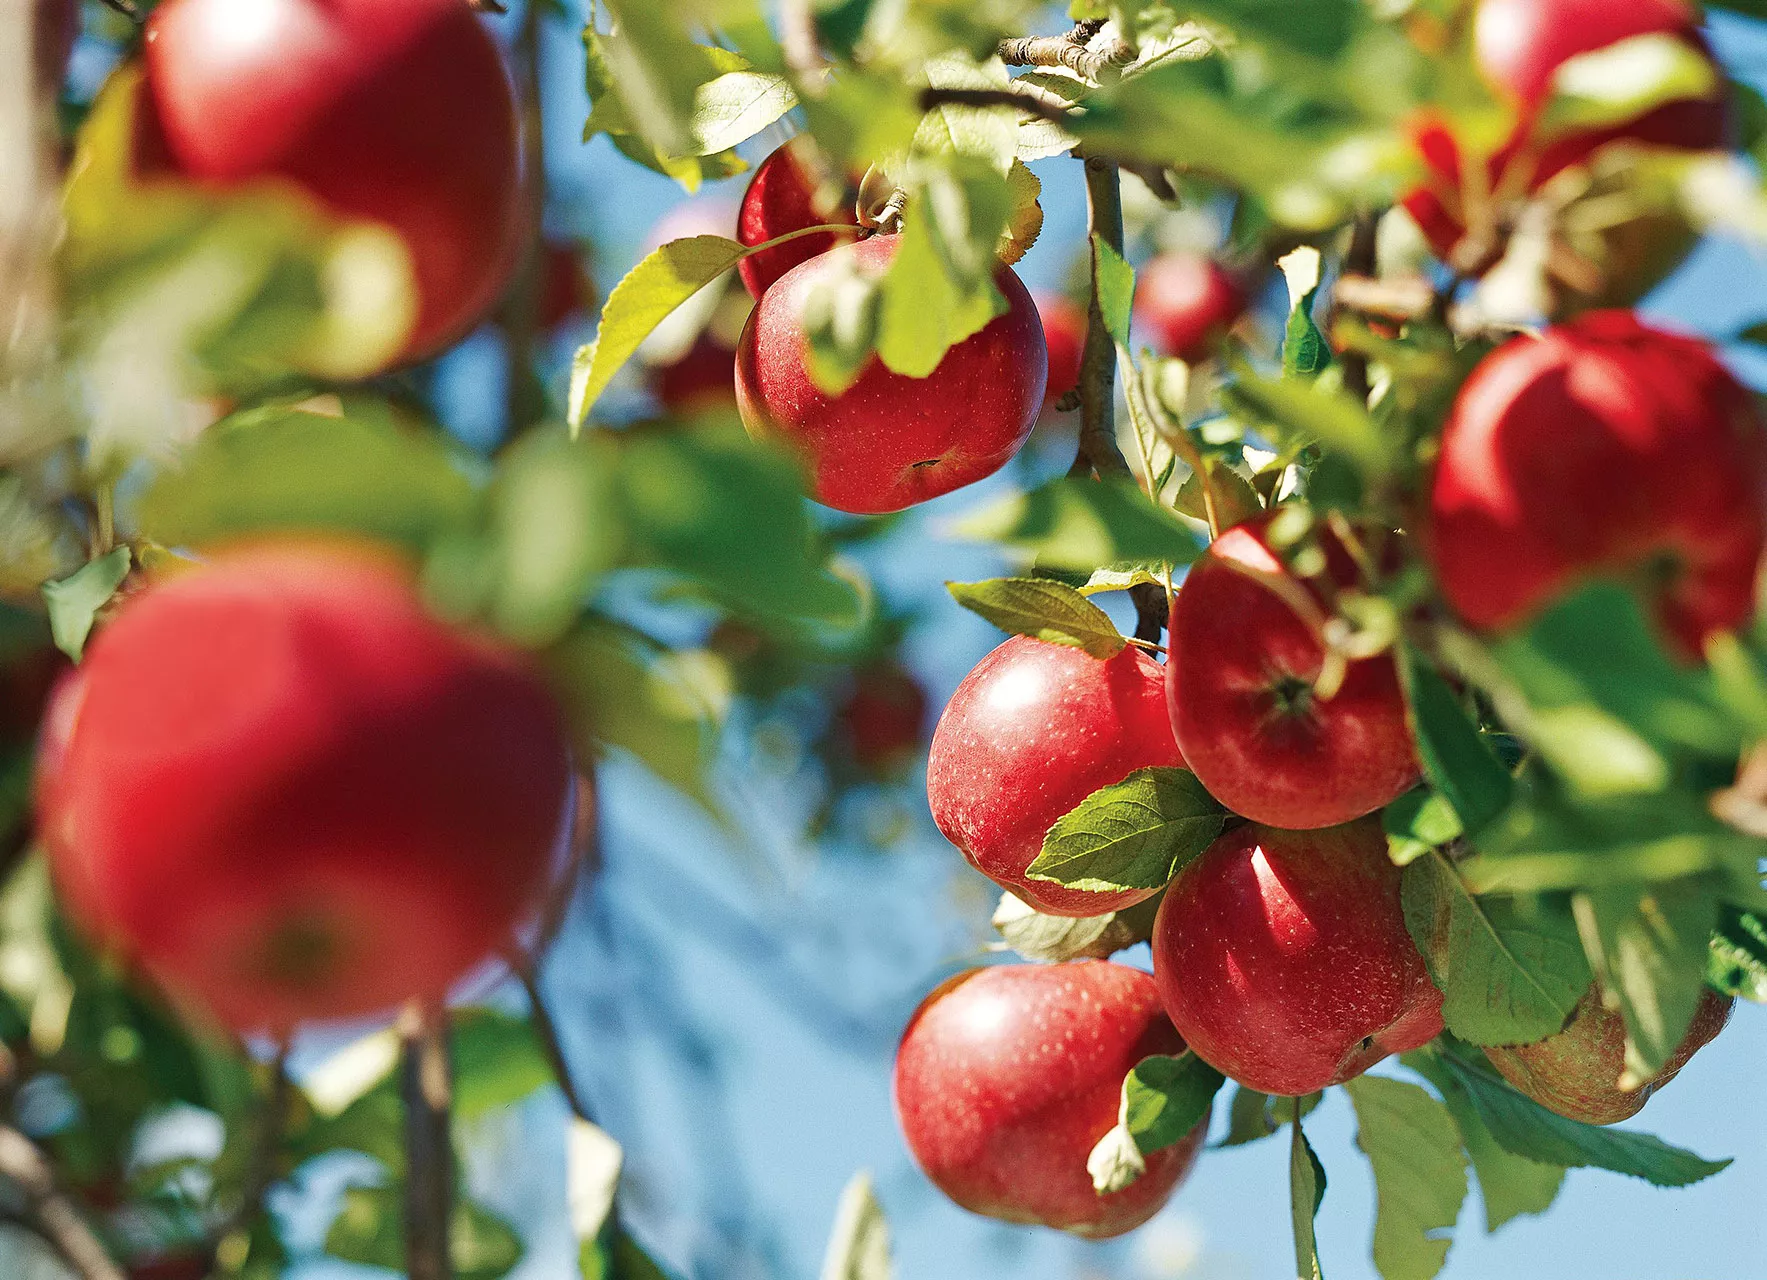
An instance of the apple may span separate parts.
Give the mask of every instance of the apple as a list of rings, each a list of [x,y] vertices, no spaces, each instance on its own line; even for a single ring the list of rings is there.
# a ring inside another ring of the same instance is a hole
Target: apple
[[[1159,255],[1143,266],[1137,286],[1133,312],[1137,323],[1149,332],[1158,351],[1196,364],[1211,357],[1225,334],[1246,310],[1246,300],[1238,283],[1221,266],[1205,255],[1186,252],[1171,252]]]
[[[815,226],[842,223],[858,228],[854,191],[846,192],[843,200],[820,202],[812,175],[803,158],[804,141],[794,139],[774,151],[757,169],[743,197],[738,217],[737,238],[745,246],[755,246],[789,233]],[[745,286],[756,299],[790,270],[850,238],[829,232],[800,238],[743,259],[737,268]]]
[[[1025,872],[1039,854],[1048,829],[1093,793],[1145,767],[1185,765],[1172,735],[1159,664],[1132,646],[1103,662],[1079,649],[1016,636],[995,649],[964,678],[942,714],[933,734],[927,773],[928,801],[937,826],[977,870],[1045,914],[1084,918],[1119,910],[1151,897],[1158,889],[1094,892],[1028,879]]]
[[[1697,1050],[1711,1041],[1727,1025],[1735,1000],[1704,990],[1693,1021],[1683,1041],[1659,1072],[1631,1091],[1617,1086],[1624,1069],[1625,1025],[1620,1014],[1603,1006],[1599,989],[1591,988],[1576,1008],[1566,1028],[1538,1043],[1484,1048],[1485,1055],[1504,1078],[1535,1102],[1566,1118],[1597,1125],[1615,1124],[1636,1115],[1656,1091],[1671,1081]]]
[[[1006,965],[962,972],[933,991],[910,1019],[897,1053],[893,1079],[897,1117],[914,1160],[939,1189],[965,1209],[1003,1221],[1051,1227],[1100,1239],[1133,1230],[1157,1213],[1192,1167],[1207,1130],[1207,1117],[1177,1144],[1146,1156],[1146,1171],[1129,1188],[1107,1195],[1096,1194],[1086,1165],[1092,1149],[1117,1124],[1121,1086],[1129,1071],[1148,1056],[1181,1054],[1186,1047],[1162,1012],[1155,982],[1143,971],[1094,959],[1058,965]]]
[[[650,372],[651,386],[659,402],[671,413],[689,415],[710,409],[735,407],[735,352],[728,344],[709,331],[702,331],[687,351],[675,360],[653,367]]]
[[[1043,326],[1048,354],[1048,376],[1044,402],[1045,410],[1054,408],[1059,400],[1078,385],[1084,353],[1088,320],[1087,312],[1064,295],[1038,290],[1033,296]]]
[[[1481,76],[1511,111],[1516,122],[1508,139],[1489,160],[1482,191],[1468,192],[1463,187],[1466,164],[1459,138],[1444,120],[1426,116],[1413,125],[1413,138],[1432,176],[1403,202],[1442,258],[1451,260],[1469,225],[1468,201],[1489,201],[1497,191],[1514,196],[1532,193],[1562,171],[1587,160],[1596,151],[1619,140],[1691,152],[1724,148],[1728,140],[1728,108],[1722,88],[1714,96],[1669,102],[1621,124],[1574,131],[1539,142],[1534,137],[1538,117],[1551,99],[1554,76],[1565,62],[1630,38],[1660,34],[1676,37],[1708,57],[1709,49],[1699,30],[1700,14],[1687,0],[1481,0],[1474,19],[1474,58]],[[1500,245],[1481,246],[1493,262]],[[1466,264],[1481,271],[1489,262]]]
[[[306,1021],[376,1014],[411,998],[434,999],[499,946],[537,902],[572,814],[569,754],[548,693],[515,656],[429,616],[406,566],[364,546],[276,542],[235,550],[132,595],[105,626],[51,705],[39,754],[38,823],[63,902],[86,933],[172,993],[235,1031],[283,1034]]]
[[[581,249],[575,244],[558,241],[547,241],[542,248],[539,267],[540,285],[536,319],[542,331],[553,332],[569,321],[584,315],[594,303],[596,294],[594,283],[586,267]]]
[[[208,1280],[215,1268],[213,1259],[198,1253],[173,1253],[133,1263],[126,1270],[127,1280]]]
[[[916,676],[895,663],[884,662],[865,667],[855,675],[852,688],[836,712],[837,725],[856,762],[869,773],[887,773],[919,751],[928,709],[928,697]]]
[[[32,33],[35,56],[35,67],[39,88],[45,91],[58,91],[65,76],[69,60],[80,29],[80,0],[34,0]]]
[[[1047,352],[1036,306],[1014,271],[1001,266],[994,277],[1007,308],[977,333],[950,348],[929,377],[912,378],[889,371],[874,355],[848,389],[832,396],[816,387],[808,367],[806,304],[837,258],[827,253],[786,272],[757,302],[738,343],[736,392],[743,420],[755,437],[793,447],[808,468],[816,501],[856,515],[898,511],[982,479],[1003,467],[1025,443],[1039,413],[1047,378]],[[851,255],[861,273],[882,274],[897,250],[898,236],[877,236],[837,252]]]
[[[1598,312],[1502,346],[1480,363],[1463,387],[1445,424],[1430,500],[1427,543],[1443,593],[1454,610],[1474,628],[1500,632],[1524,624],[1536,611],[1592,576],[1614,576],[1639,586],[1669,637],[1686,656],[1698,656],[1708,634],[1745,625],[1755,612],[1756,576],[1767,538],[1767,440],[1749,394],[1699,341],[1654,330],[1626,312]]]
[[[1326,699],[1314,690],[1328,656],[1316,626],[1296,610],[1290,596],[1323,605],[1318,585],[1296,578],[1269,542],[1270,527],[1280,513],[1272,510],[1222,533],[1189,572],[1173,603],[1169,624],[1170,652],[1166,673],[1174,733],[1188,765],[1214,797],[1231,810],[1264,825],[1302,830],[1336,826],[1385,806],[1414,785],[1419,774],[1399,679],[1390,651],[1349,663],[1341,685]],[[1316,530],[1329,577],[1339,589],[1356,582],[1356,565],[1329,527]]]
[[[1224,833],[1177,877],[1157,913],[1152,939],[1154,975],[1172,1023],[1200,1058],[1247,1087],[1275,1095],[1302,1096],[1355,1077],[1387,1056],[1419,1047],[1443,1031],[1440,996],[1405,926],[1400,896],[1401,872],[1390,859],[1381,823],[1366,818],[1338,828],[1300,833],[1246,824]]]
[[[523,234],[521,157],[514,95],[496,44],[476,14],[459,0],[164,0],[146,22],[142,129],[150,140],[138,146],[137,164],[146,177],[172,175],[220,187],[271,179],[289,181],[338,217],[384,224],[399,235],[410,254],[419,312],[402,358],[410,362],[433,354],[464,334],[499,299],[517,259]]]

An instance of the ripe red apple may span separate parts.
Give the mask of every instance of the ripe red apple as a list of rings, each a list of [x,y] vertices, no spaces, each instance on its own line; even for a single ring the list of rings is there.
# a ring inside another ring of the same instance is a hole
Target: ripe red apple
[[[1509,630],[1590,576],[1615,576],[1639,585],[1671,639],[1688,655],[1699,655],[1707,634],[1745,624],[1754,614],[1756,576],[1767,538],[1767,440],[1749,394],[1700,342],[1650,329],[1628,312],[1601,312],[1504,345],[1483,361],[1465,384],[1445,426],[1431,497],[1429,547],[1443,592],[1460,616],[1477,629]]]
[[[1299,833],[1246,824],[1227,832],[1180,874],[1162,902],[1152,937],[1155,976],[1172,1024],[1201,1058],[1244,1085],[1273,1095],[1304,1095],[1354,1077],[1387,1056],[1423,1045],[1442,1031],[1441,999],[1405,926],[1400,897],[1401,872],[1391,861],[1381,824],[1372,818],[1337,828]]]
[[[1405,205],[1443,259],[1449,259],[1477,216],[1471,202],[1489,205],[1494,193],[1525,196],[1610,143],[1626,140],[1657,147],[1697,151],[1724,148],[1728,137],[1728,108],[1722,87],[1712,97],[1669,102],[1621,125],[1571,132],[1540,142],[1534,138],[1538,117],[1550,100],[1554,76],[1565,62],[1630,38],[1656,34],[1672,35],[1709,57],[1696,8],[1685,0],[1481,0],[1475,17],[1473,54],[1482,77],[1515,114],[1512,135],[1488,161],[1482,191],[1464,190],[1466,164],[1459,139],[1448,125],[1434,117],[1419,120],[1412,133],[1432,176],[1428,184],[1406,197]]]
[[[146,125],[164,145],[141,148],[142,166],[151,175],[156,159],[190,180],[223,186],[273,178],[290,180],[337,216],[381,223],[398,233],[411,254],[419,311],[403,357],[412,361],[434,353],[462,335],[498,299],[514,265],[522,236],[520,152],[514,96],[495,42],[464,0],[168,0],[155,9],[146,27]]]
[[[197,1253],[175,1253],[133,1263],[127,1269],[128,1280],[208,1280],[214,1269],[213,1259]]]
[[[702,332],[687,352],[671,362],[653,367],[650,373],[652,389],[665,409],[675,414],[692,414],[710,409],[734,407],[736,353],[727,343],[709,332]]]
[[[569,815],[569,755],[547,692],[514,657],[426,614],[405,566],[357,546],[276,543],[234,551],[131,597],[102,630],[50,709],[39,759],[39,826],[64,903],[92,937],[234,1030],[284,1033],[301,1022],[373,1014],[411,998],[435,998],[503,942],[545,885]]]
[[[884,774],[919,752],[928,708],[927,694],[914,674],[893,663],[876,663],[857,672],[851,690],[836,713],[836,723],[856,762],[865,770]]]
[[[1083,360],[1088,319],[1086,311],[1064,295],[1040,291],[1033,295],[1044,331],[1048,354],[1048,376],[1044,404],[1046,410],[1054,407],[1059,400],[1077,386]]]
[[[1268,541],[1274,510],[1225,531],[1191,569],[1172,605],[1167,683],[1176,738],[1189,767],[1223,806],[1264,825],[1298,829],[1333,827],[1380,808],[1416,784],[1418,769],[1395,665],[1389,652],[1349,663],[1342,684],[1328,700],[1314,691],[1328,656],[1316,626],[1295,608],[1294,599],[1323,604],[1318,585],[1295,577]],[[1330,529],[1321,524],[1317,534],[1331,580],[1341,589],[1356,581],[1356,564]]]
[[[540,290],[536,317],[541,331],[550,332],[559,329],[568,321],[585,314],[595,302],[595,287],[578,246],[567,242],[549,241],[542,247],[540,267]]]
[[[1621,1014],[1603,1007],[1599,991],[1593,988],[1579,1004],[1565,1030],[1533,1044],[1485,1048],[1484,1053],[1504,1078],[1534,1101],[1561,1116],[1598,1126],[1617,1123],[1636,1115],[1655,1092],[1672,1080],[1697,1050],[1711,1041],[1727,1024],[1735,1001],[1706,990],[1685,1038],[1661,1070],[1636,1089],[1622,1092],[1617,1083],[1624,1069],[1625,1026]]]
[[[39,88],[52,91],[61,87],[80,26],[80,0],[34,0],[32,36],[35,54],[35,66]]]
[[[952,347],[928,377],[912,378],[894,373],[873,357],[847,391],[828,396],[813,383],[807,365],[806,302],[836,258],[826,254],[794,268],[760,296],[738,344],[736,389],[743,420],[756,438],[777,440],[795,449],[810,471],[815,499],[831,507],[856,514],[879,514],[903,509],[982,479],[1003,467],[1022,447],[1036,421],[1047,379],[1046,346],[1034,302],[1013,270],[1001,266],[994,278],[1008,308],[977,333]],[[896,251],[898,236],[876,236],[840,252],[853,254],[860,271],[881,274]]]
[[[1208,1127],[1206,1118],[1178,1144],[1147,1156],[1146,1172],[1125,1190],[1100,1197],[1087,1171],[1088,1155],[1117,1122],[1121,1084],[1129,1071],[1148,1056],[1181,1054],[1185,1046],[1163,1014],[1154,980],[1140,970],[1096,960],[1049,966],[1013,965],[971,970],[953,977],[932,992],[908,1022],[893,1069],[898,1120],[916,1162],[937,1187],[965,1209],[1004,1221],[1047,1226],[1094,1238],[1117,1236],[1146,1222],[1161,1208],[1192,1167]]]
[[[1048,829],[1095,791],[1148,766],[1184,766],[1166,710],[1160,665],[1132,646],[1105,662],[1067,646],[1016,636],[992,651],[959,685],[935,729],[928,762],[927,791],[934,822],[978,870],[1043,913],[1075,917],[1102,915],[1147,899],[1158,889],[1098,893],[1027,879],[1025,872],[1038,855]]]
[[[1238,283],[1217,263],[1202,254],[1173,252],[1159,255],[1143,267],[1137,286],[1134,308],[1135,320],[1152,336],[1153,344],[1161,353],[1195,363],[1211,358],[1223,336],[1246,310],[1246,300]]]
[[[741,244],[752,247],[797,230],[821,225],[848,224],[858,228],[853,191],[827,203],[819,201],[814,181],[802,158],[803,141],[794,139],[774,151],[757,169],[745,193],[738,216],[737,238]],[[745,258],[737,268],[749,292],[757,299],[791,269],[852,238],[831,232],[801,238]]]

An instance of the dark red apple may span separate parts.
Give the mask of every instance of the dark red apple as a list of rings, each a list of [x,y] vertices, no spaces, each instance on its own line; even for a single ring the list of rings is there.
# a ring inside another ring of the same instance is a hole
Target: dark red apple
[[[542,331],[550,332],[559,329],[568,321],[584,315],[595,302],[595,287],[585,264],[582,251],[576,244],[549,240],[543,247],[539,266],[540,286],[536,318]]]
[[[499,299],[515,263],[522,237],[521,162],[514,95],[495,43],[477,15],[459,0],[165,0],[146,23],[146,109],[173,173],[221,187],[266,179],[288,179],[337,216],[383,224],[400,235],[411,256],[419,313],[403,357],[412,361],[434,353],[465,333]],[[142,148],[141,166],[153,176],[155,146]]]
[[[1767,542],[1767,440],[1749,394],[1700,342],[1648,328],[1630,313],[1603,311],[1507,344],[1483,360],[1465,384],[1445,426],[1431,497],[1429,548],[1443,592],[1459,615],[1476,628],[1501,631],[1523,624],[1537,610],[1592,576],[1613,576],[1636,584],[1653,604],[1667,633],[1687,655],[1698,655],[1708,634],[1744,625],[1754,614],[1757,571]]]
[[[1297,610],[1296,601],[1308,601],[1327,616],[1319,586],[1294,576],[1267,540],[1274,510],[1226,531],[1191,569],[1172,604],[1167,682],[1176,737],[1188,765],[1216,799],[1235,812],[1269,826],[1302,829],[1336,826],[1380,808],[1416,784],[1418,770],[1398,675],[1389,652],[1349,663],[1341,685],[1326,699],[1314,690],[1328,660],[1317,622]],[[1317,530],[1329,577],[1340,588],[1356,581],[1356,564],[1328,527]]]
[[[675,414],[691,414],[717,408],[733,408],[735,404],[735,375],[736,353],[727,343],[709,332],[702,332],[686,352],[671,362],[653,367],[650,373],[652,389],[665,409]]]
[[[1603,1007],[1599,991],[1593,987],[1580,1003],[1567,1026],[1560,1033],[1531,1044],[1485,1048],[1486,1057],[1511,1084],[1539,1104],[1560,1115],[1589,1124],[1606,1125],[1626,1120],[1637,1114],[1656,1091],[1671,1081],[1697,1050],[1711,1041],[1727,1024],[1735,1001],[1708,990],[1703,993],[1691,1027],[1680,1045],[1661,1070],[1633,1090],[1620,1090],[1618,1083],[1624,1070],[1625,1025],[1621,1014]]]
[[[1475,17],[1473,53],[1483,78],[1514,113],[1515,123],[1508,140],[1488,159],[1479,190],[1465,189],[1467,160],[1450,125],[1429,116],[1413,124],[1413,136],[1430,172],[1430,181],[1403,201],[1440,256],[1449,261],[1471,225],[1494,229],[1497,203],[1532,193],[1553,177],[1615,141],[1631,141],[1650,146],[1697,151],[1724,148],[1728,139],[1728,108],[1722,87],[1711,97],[1669,102],[1629,122],[1536,140],[1538,116],[1551,99],[1553,79],[1564,62],[1630,38],[1659,34],[1674,36],[1709,57],[1696,8],[1685,0],[1481,0]],[[1492,262],[1501,245],[1483,246]]]
[[[215,1264],[212,1258],[197,1253],[174,1253],[132,1263],[127,1270],[128,1280],[207,1280],[213,1273]]]
[[[738,217],[737,237],[744,246],[755,246],[789,233],[814,226],[840,224],[858,225],[854,192],[848,191],[830,202],[819,201],[815,183],[802,158],[803,140],[794,140],[775,150],[757,169],[745,193]],[[803,237],[746,258],[738,265],[739,274],[751,294],[758,298],[791,269],[853,237],[831,232]]]
[[[992,652],[959,685],[935,729],[928,762],[927,797],[937,826],[979,871],[1044,913],[1075,917],[1102,915],[1147,899],[1158,889],[1094,892],[1028,879],[1025,872],[1038,855],[1048,829],[1095,791],[1146,767],[1183,765],[1166,710],[1160,665],[1132,646],[1105,662],[1067,646],[1014,636]]]
[[[1382,825],[1368,819],[1324,831],[1292,832],[1245,824],[1226,833],[1180,874],[1162,902],[1153,931],[1154,974],[1172,1023],[1200,1057],[1241,1084],[1271,1094],[1301,1096],[1353,1078],[1387,1056],[1423,1045],[1442,1031],[1441,999],[1406,928],[1400,898],[1401,871],[1391,862]]]
[[[1095,960],[1050,966],[1014,965],[972,970],[948,980],[928,996],[907,1025],[895,1062],[894,1093],[898,1119],[910,1150],[926,1175],[953,1201],[971,1211],[1008,1222],[1049,1226],[1092,1238],[1115,1237],[1140,1225],[1157,1213],[1192,1167],[1208,1127],[1206,1118],[1178,1144],[1147,1156],[1146,1172],[1122,1192],[1097,1195],[1086,1166],[1091,1150],[1117,1124],[1121,1086],[1129,1071],[1148,1056],[1181,1054],[1185,1046],[1163,1014],[1154,980],[1139,970]]]
[[[35,56],[35,66],[39,87],[47,91],[57,90],[63,82],[70,57],[80,29],[80,0],[34,0],[32,33]]]
[[[738,346],[736,388],[739,408],[752,435],[784,443],[801,457],[810,475],[815,499],[831,507],[856,514],[879,514],[903,509],[982,479],[1003,467],[1022,447],[1037,419],[1047,379],[1047,352],[1035,304],[1015,273],[1001,266],[994,279],[1008,307],[979,332],[950,348],[930,376],[915,379],[891,372],[873,356],[850,387],[835,396],[820,391],[809,374],[805,317],[807,301],[835,258],[825,254],[790,271],[762,295],[749,318]],[[840,252],[853,254],[859,271],[881,275],[896,251],[898,236],[877,236]]]
[[[1137,286],[1134,308],[1136,322],[1149,334],[1158,352],[1196,364],[1213,356],[1221,340],[1246,309],[1246,301],[1240,286],[1224,268],[1205,255],[1174,251],[1157,256],[1142,268]]]
[[[855,675],[851,689],[835,714],[838,727],[854,758],[862,768],[875,773],[887,772],[919,752],[928,710],[928,697],[917,677],[895,663],[879,663],[864,668]]]
[[[1043,327],[1048,353],[1048,375],[1044,406],[1046,410],[1054,407],[1059,400],[1077,386],[1083,360],[1088,319],[1086,311],[1064,295],[1048,292],[1038,292],[1033,295]]]
[[[559,722],[545,690],[513,655],[441,624],[425,611],[406,566],[360,546],[276,543],[235,551],[132,596],[106,625],[50,709],[39,759],[39,826],[64,903],[90,936],[233,1030],[282,1033],[305,1021],[372,1014],[413,998],[435,998],[499,946],[537,901],[570,815],[571,770]]]

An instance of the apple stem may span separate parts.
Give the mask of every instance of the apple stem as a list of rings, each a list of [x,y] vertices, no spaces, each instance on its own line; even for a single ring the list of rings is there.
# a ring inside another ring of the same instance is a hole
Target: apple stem
[[[404,1046],[399,1084],[405,1111],[405,1142],[407,1161],[405,1196],[406,1265],[409,1280],[454,1280],[449,1230],[455,1201],[456,1168],[451,1135],[451,1118],[453,1085],[448,1016],[444,1007],[412,1004],[401,1017],[399,1029]]]

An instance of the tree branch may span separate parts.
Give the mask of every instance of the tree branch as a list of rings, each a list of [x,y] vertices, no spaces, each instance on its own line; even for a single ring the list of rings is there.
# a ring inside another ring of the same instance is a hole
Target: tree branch
[[[123,1272],[57,1184],[53,1168],[42,1150],[21,1132],[10,1126],[0,1126],[0,1175],[16,1184],[26,1199],[26,1223],[62,1254],[82,1280],[127,1280]]]
[[[1351,242],[1343,264],[1343,275],[1348,276],[1372,277],[1377,270],[1378,228],[1380,213],[1364,211],[1355,221]],[[1341,354],[1345,389],[1365,407],[1371,391],[1368,357],[1360,352],[1348,351]]]
[[[927,87],[919,94],[919,106],[922,111],[930,111],[942,106],[958,106],[982,109],[1001,107],[1019,110],[1038,118],[1062,124],[1069,119],[1071,104],[1026,84],[1016,89],[1000,88],[989,89],[948,87]]]
[[[1080,36],[1081,28],[1061,36],[1031,37],[1004,41],[998,47],[998,57],[1010,66],[1063,67],[1090,80],[1097,81],[1110,71],[1127,65],[1135,59],[1135,50],[1121,38],[1096,51],[1087,47],[1091,36]]]
[[[1082,416],[1077,457],[1069,475],[1128,476],[1131,472],[1116,441],[1114,420],[1116,355],[1115,343],[1104,320],[1098,286],[1100,242],[1120,254],[1125,245],[1118,170],[1113,163],[1095,157],[1083,160],[1087,190],[1092,268],[1092,285],[1079,385]]]
[[[539,308],[547,286],[544,273],[547,268],[544,246],[544,222],[547,188],[539,60],[541,24],[545,6],[537,0],[529,0],[513,45],[522,149],[526,159],[522,186],[522,255],[501,314],[507,347],[507,441],[546,417],[546,394],[535,366],[539,335]]]
[[[408,1280],[455,1280],[450,1247],[450,1229],[455,1197],[455,1161],[451,1135],[452,1071],[446,1009],[413,1005],[401,1017],[399,1029],[404,1045],[400,1082],[405,1114],[406,1181],[405,1192],[405,1236]]]
[[[1380,279],[1354,274],[1344,274],[1334,286],[1334,300],[1338,306],[1349,312],[1400,322],[1421,320],[1431,315],[1435,304],[1435,289],[1427,278],[1420,276]]]

